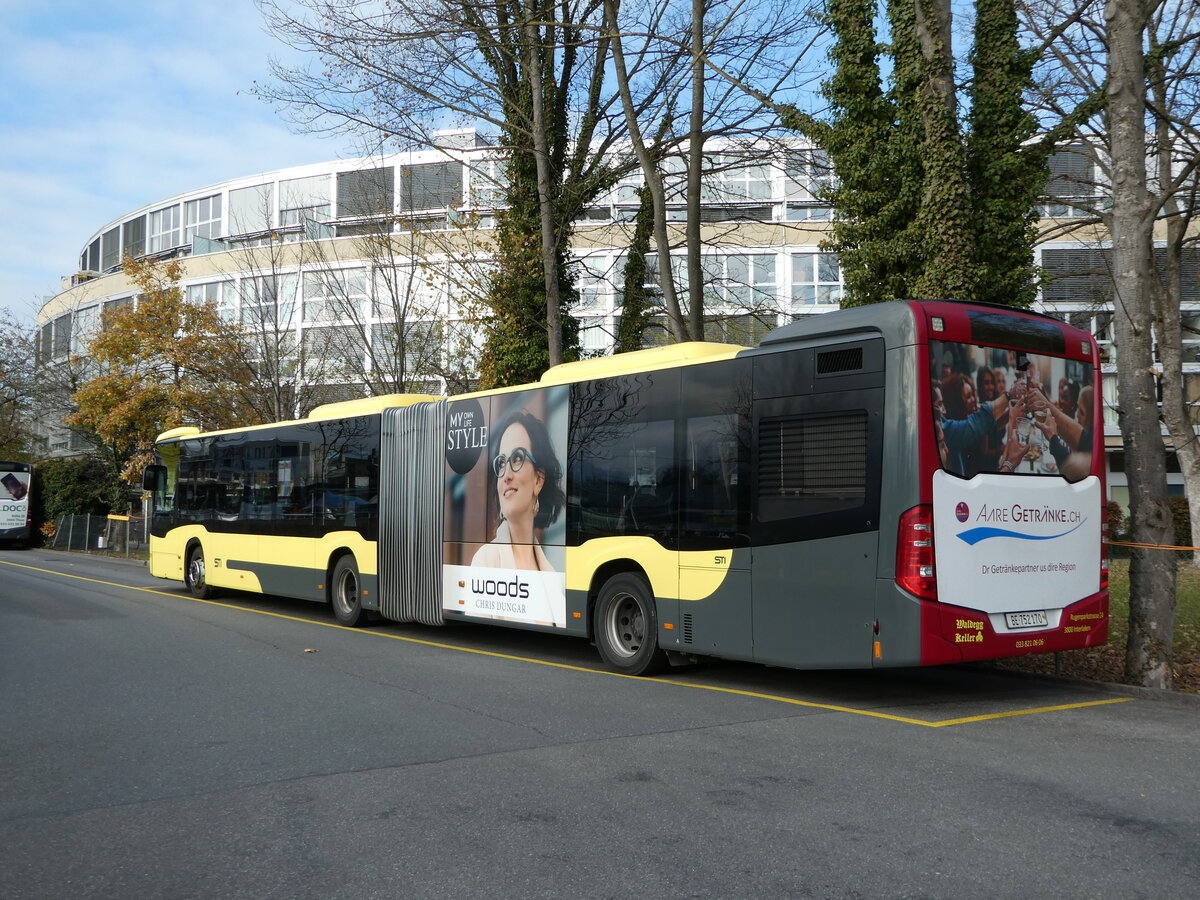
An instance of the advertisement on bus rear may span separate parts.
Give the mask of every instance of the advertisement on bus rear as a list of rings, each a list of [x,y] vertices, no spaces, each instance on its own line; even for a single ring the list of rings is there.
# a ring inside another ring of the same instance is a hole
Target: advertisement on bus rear
[[[565,460],[569,391],[564,385],[487,397],[450,401],[445,438],[446,466],[445,531],[443,578],[443,611],[449,614],[560,628],[566,628],[565,573]]]
[[[997,614],[1014,614],[1007,628],[1027,620],[1015,614],[1029,611],[1028,622],[1054,628],[1051,612],[1099,591],[1102,490],[1100,479],[1092,473],[1096,400],[1089,363],[1023,351],[945,341],[931,341],[931,404],[940,465],[933,478],[935,568],[944,601]]]
[[[0,530],[25,527],[27,521],[30,472],[4,472],[0,477]]]
[[[1094,475],[1073,484],[1064,481],[984,475],[967,482],[938,471],[933,480],[935,567],[939,584],[947,586],[943,601],[992,613],[1057,610],[1098,592],[1101,560],[1101,483]]]
[[[1052,475],[1076,482],[1091,473],[1096,396],[1089,363],[1034,353],[945,341],[930,341],[931,393],[935,433],[943,470],[967,479],[981,473]]]

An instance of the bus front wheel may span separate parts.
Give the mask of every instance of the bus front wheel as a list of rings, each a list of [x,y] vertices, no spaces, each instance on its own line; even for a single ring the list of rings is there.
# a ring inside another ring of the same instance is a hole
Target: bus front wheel
[[[662,670],[667,664],[666,654],[658,647],[657,638],[658,625],[654,602],[648,583],[642,576],[632,573],[622,573],[609,578],[601,590],[594,609],[593,630],[598,650],[606,663],[620,673],[632,675],[648,675]]]
[[[206,579],[206,570],[204,554],[201,545],[196,545],[188,552],[184,576],[185,584],[192,595],[198,599],[207,599],[212,596],[213,591]]]
[[[331,583],[331,600],[335,618],[339,624],[348,627],[354,627],[365,621],[365,612],[362,605],[360,576],[354,557],[348,555],[340,558],[334,568]]]

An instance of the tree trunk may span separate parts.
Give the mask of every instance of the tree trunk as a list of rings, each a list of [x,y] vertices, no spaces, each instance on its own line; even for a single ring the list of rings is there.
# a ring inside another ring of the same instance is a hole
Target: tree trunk
[[[1172,440],[1184,479],[1191,526],[1190,544],[1195,547],[1200,539],[1200,450],[1185,391],[1183,368],[1183,330],[1181,318],[1183,248],[1192,219],[1197,178],[1193,172],[1191,196],[1185,191],[1185,203],[1181,205],[1173,180],[1172,164],[1176,157],[1168,116],[1170,112],[1166,86],[1166,73],[1162,67],[1161,47],[1152,44],[1150,60],[1155,69],[1149,73],[1154,102],[1159,194],[1163,199],[1167,235],[1163,281],[1158,282],[1156,328],[1162,372],[1162,404],[1163,418]],[[1200,568],[1200,552],[1192,552],[1192,568]]]
[[[926,174],[921,209],[918,215],[925,239],[931,246],[925,269],[917,281],[917,289],[922,296],[950,299],[973,299],[971,270],[973,261],[972,235],[973,231],[965,171],[965,153],[958,123],[953,71],[954,66],[951,30],[952,15],[950,0],[914,0],[915,35],[923,64],[919,86],[919,104],[923,128],[922,155]]]
[[[1154,269],[1152,251],[1154,212],[1147,189],[1145,124],[1146,106],[1142,39],[1148,18],[1148,0],[1108,0],[1105,10],[1109,47],[1107,96],[1113,181],[1112,241],[1115,336],[1119,352],[1118,383],[1121,428],[1125,447],[1133,541],[1157,546],[1171,543],[1173,530],[1167,492],[1165,451],[1160,428],[1153,363],[1152,333]],[[1171,686],[1176,574],[1174,555],[1160,549],[1134,548],[1130,568],[1130,617],[1125,667],[1126,680],[1146,686],[1164,688]]]
[[[704,338],[704,276],[701,257],[701,198],[704,136],[704,48],[703,35],[706,0],[692,0],[691,42],[692,68],[692,101],[690,119],[686,233],[689,313],[689,331],[697,341]]]
[[[675,289],[670,256],[670,245],[666,219],[665,191],[656,164],[643,139],[632,97],[618,24],[618,0],[604,0],[606,24],[611,41],[614,70],[631,140],[653,203],[654,220],[653,233],[656,245],[660,284],[669,324],[676,341],[690,340],[688,325],[683,316]]]
[[[553,367],[563,362],[561,303],[557,261],[557,236],[550,180],[550,161],[544,105],[542,70],[542,56],[538,51],[539,39],[535,0],[524,0],[524,37],[527,75],[532,95],[532,126],[541,235],[541,257],[545,286],[549,366]]]

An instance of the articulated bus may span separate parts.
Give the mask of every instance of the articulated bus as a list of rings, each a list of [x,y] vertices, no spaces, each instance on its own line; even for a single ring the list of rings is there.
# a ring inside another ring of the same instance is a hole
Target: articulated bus
[[[319,407],[303,420],[203,434],[186,427],[162,434],[144,486],[154,492],[151,573],[183,582],[200,598],[219,587],[328,602],[338,622],[351,627],[370,617],[437,625],[461,621],[561,633],[593,640],[607,665],[638,675],[707,655],[803,669],[942,664],[1086,647],[1107,641],[1108,589],[1101,509],[1105,494],[1096,344],[1089,334],[1042,315],[999,307],[922,300],[835,311],[777,328],[755,348],[689,343],[554,366],[536,384],[446,398],[394,395]]]
[[[27,463],[0,461],[0,545],[14,545],[26,547],[32,545],[33,531],[31,498],[33,467]]]

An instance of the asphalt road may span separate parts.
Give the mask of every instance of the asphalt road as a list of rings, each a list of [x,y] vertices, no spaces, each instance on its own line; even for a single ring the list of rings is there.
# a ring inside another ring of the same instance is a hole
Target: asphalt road
[[[342,630],[319,605],[237,595],[199,603],[136,564],[42,551],[0,551],[0,898],[375,897],[769,898],[784,897],[1195,897],[1200,868],[1200,703],[1158,700],[971,668],[807,673],[721,663],[675,671],[657,680],[608,675],[586,642],[496,628],[398,626]]]

